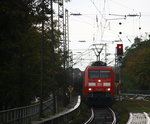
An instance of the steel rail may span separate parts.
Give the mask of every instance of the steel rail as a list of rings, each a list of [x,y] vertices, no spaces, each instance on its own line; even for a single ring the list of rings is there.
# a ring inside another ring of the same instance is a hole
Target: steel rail
[[[95,117],[95,114],[93,108],[91,108],[91,114],[90,118],[83,124],[88,124],[92,123]],[[108,106],[109,111],[113,114],[112,115],[113,120],[111,124],[116,124],[117,122],[116,116],[114,111],[109,107]]]
[[[93,121],[94,117],[94,112],[92,107],[91,110],[91,114],[90,118],[83,124],[89,124]]]
[[[112,124],[116,124],[117,121],[116,118],[115,112],[110,108],[108,109],[112,112],[113,116],[113,120]]]

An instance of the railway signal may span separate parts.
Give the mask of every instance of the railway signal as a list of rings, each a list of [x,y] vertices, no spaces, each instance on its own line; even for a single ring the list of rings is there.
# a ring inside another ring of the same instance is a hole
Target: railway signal
[[[117,44],[117,56],[123,56],[123,44]]]

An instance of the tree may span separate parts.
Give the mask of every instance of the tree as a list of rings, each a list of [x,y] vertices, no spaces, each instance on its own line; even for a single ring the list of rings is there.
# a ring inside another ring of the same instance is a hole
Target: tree
[[[35,96],[40,95],[40,90],[41,84],[40,86],[41,67],[40,69],[41,61],[41,35],[42,37],[41,24],[43,20],[45,24],[44,27],[44,65],[43,69],[44,75],[44,81],[43,85],[44,91],[44,99],[50,94],[51,90],[58,90],[58,87],[63,87],[65,78],[64,70],[62,68],[63,59],[63,55],[61,49],[59,49],[60,43],[59,39],[61,32],[58,30],[56,30],[57,22],[58,21],[54,20],[54,28],[53,30],[55,38],[55,42],[52,43],[52,29],[50,26],[50,21],[48,13],[54,12],[49,7],[49,1],[45,0],[44,4],[36,0],[1,0],[0,3],[0,30],[0,74],[0,109],[4,109],[26,105],[30,104],[32,99],[33,100]],[[44,15],[42,15],[42,6],[44,9]],[[51,47],[55,48],[53,54]],[[55,64],[53,64],[53,58],[55,58]],[[50,76],[54,74],[54,78]],[[57,78],[61,76],[61,79]]]
[[[1,1],[0,2],[0,19],[1,17],[0,24],[0,54],[1,58],[0,65],[0,95],[1,93],[0,100],[0,104],[1,102],[0,108],[4,107],[6,107],[4,108],[21,106],[29,104],[35,95],[35,91],[36,92],[38,88],[39,76],[40,71],[38,67],[39,67],[39,60],[40,62],[39,55],[39,40],[40,34],[37,30],[37,28],[33,26],[35,18],[32,3],[35,1],[31,0],[17,0],[13,1],[9,0],[3,0]]]
[[[125,56],[123,60],[122,72],[124,85],[126,90],[128,89],[129,90],[133,89],[142,90],[146,90],[150,89],[150,83],[149,85],[150,77],[149,79],[150,69],[149,65],[150,61],[150,42],[149,40],[141,41],[141,40],[139,41],[136,37],[135,41],[136,40],[135,44],[132,45],[126,52]]]

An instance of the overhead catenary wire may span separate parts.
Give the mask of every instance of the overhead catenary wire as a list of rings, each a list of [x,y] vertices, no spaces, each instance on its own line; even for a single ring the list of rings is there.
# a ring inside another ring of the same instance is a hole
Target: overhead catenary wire
[[[73,16],[72,20],[77,22],[84,23],[88,25],[93,26],[93,30],[95,32],[90,34],[94,37],[93,38],[92,43],[98,43],[100,40],[100,42],[106,38],[105,40],[109,40],[113,38],[115,42],[115,40],[119,40],[124,42],[125,44],[126,40],[128,44],[131,43],[129,44],[133,43],[134,40],[133,40],[135,36],[140,34],[140,33],[138,34],[138,29],[141,33],[142,35],[142,30],[139,30],[139,26],[140,27],[144,25],[141,25],[141,21],[143,21],[142,19],[138,18],[134,18],[134,20],[133,22],[133,18],[129,18],[125,20],[126,19],[119,21],[123,24],[120,26],[117,20],[120,18],[115,19],[109,18],[111,19],[107,18],[112,16],[108,15],[110,14],[112,10],[112,6],[111,5],[112,3],[118,6],[124,8],[126,8],[131,11],[135,10],[131,7],[125,6],[127,5],[122,2],[120,2],[117,0],[88,0],[95,9],[96,10],[95,15],[90,12],[90,10],[81,14],[87,19],[83,19],[79,17],[75,18]],[[87,55],[92,53],[91,52],[87,52],[83,54],[81,55],[84,55],[80,58],[84,58],[89,56]],[[144,13],[144,15],[141,11],[142,15],[142,16],[146,16],[150,13]],[[127,13],[124,14],[127,15],[131,16],[133,14]],[[121,32],[122,30],[122,34],[120,36],[119,31]],[[132,29],[136,30],[134,32],[135,32],[133,35],[133,30]],[[114,3],[114,1],[116,2],[118,1],[120,3]],[[134,13],[140,13],[136,11],[135,11]],[[120,12],[124,12],[123,10],[121,11],[117,11]],[[127,26],[127,25],[130,25],[128,29]],[[107,33],[108,35],[108,37],[104,37],[106,36]],[[101,33],[103,35],[98,35]],[[79,8],[77,12],[80,10]],[[121,14],[123,13],[119,13],[117,14]],[[98,37],[102,36],[101,37],[101,38]],[[101,2],[102,4],[100,4]],[[99,6],[101,5],[101,7]],[[92,21],[93,19],[93,23]],[[134,22],[134,26],[133,25]],[[91,29],[91,27],[89,28]],[[131,30],[132,32],[130,32]],[[79,36],[78,34],[77,36]],[[119,38],[118,36],[119,34]],[[77,57],[76,55],[75,57]],[[123,6],[125,7],[122,7]],[[88,24],[89,23],[91,24]],[[115,46],[115,43],[114,44]]]
[[[91,2],[99,13],[102,17],[103,19],[103,14],[102,13],[95,4],[92,0],[90,0]]]
[[[112,1],[112,3],[122,7],[128,9],[133,10],[133,8],[131,8],[126,5],[115,0],[110,0],[111,3]]]
[[[101,36],[100,39],[101,41],[103,38],[106,27],[107,24],[106,13],[105,13],[107,1],[105,0],[104,0],[103,7],[102,11],[100,11],[100,10],[97,6],[94,1],[90,0],[92,4],[93,4],[95,8],[98,12],[100,14],[101,18],[99,24],[100,22],[100,26],[97,26],[97,36],[100,35]],[[101,34],[98,34],[99,30],[99,28],[101,28],[100,31],[101,29]]]

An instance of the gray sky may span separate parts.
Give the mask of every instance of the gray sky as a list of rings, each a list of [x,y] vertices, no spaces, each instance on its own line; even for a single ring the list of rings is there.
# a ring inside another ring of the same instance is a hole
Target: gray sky
[[[107,43],[107,51],[110,55],[109,54],[107,63],[108,62],[112,61],[111,65],[115,64],[114,63],[114,58],[115,48],[117,43],[123,43],[124,47],[129,46],[133,43],[133,39],[137,36],[142,38],[143,39],[147,38],[148,37],[147,33],[149,33],[150,35],[150,0],[71,0],[71,2],[67,3],[65,3],[65,8],[68,9],[69,13],[80,13],[83,15],[79,16],[69,16],[69,25],[70,44],[70,48],[73,52],[74,56],[74,62],[80,62],[73,67],[78,67],[83,70],[91,61],[95,61],[96,57],[92,48],[94,48],[93,44]],[[104,60],[104,49],[101,55],[101,60]],[[118,40],[122,42],[111,42]],[[134,17],[128,15],[138,15]],[[87,41],[85,42],[77,42],[79,41]],[[120,35],[119,32],[123,32]],[[101,46],[96,46],[99,47]]]

